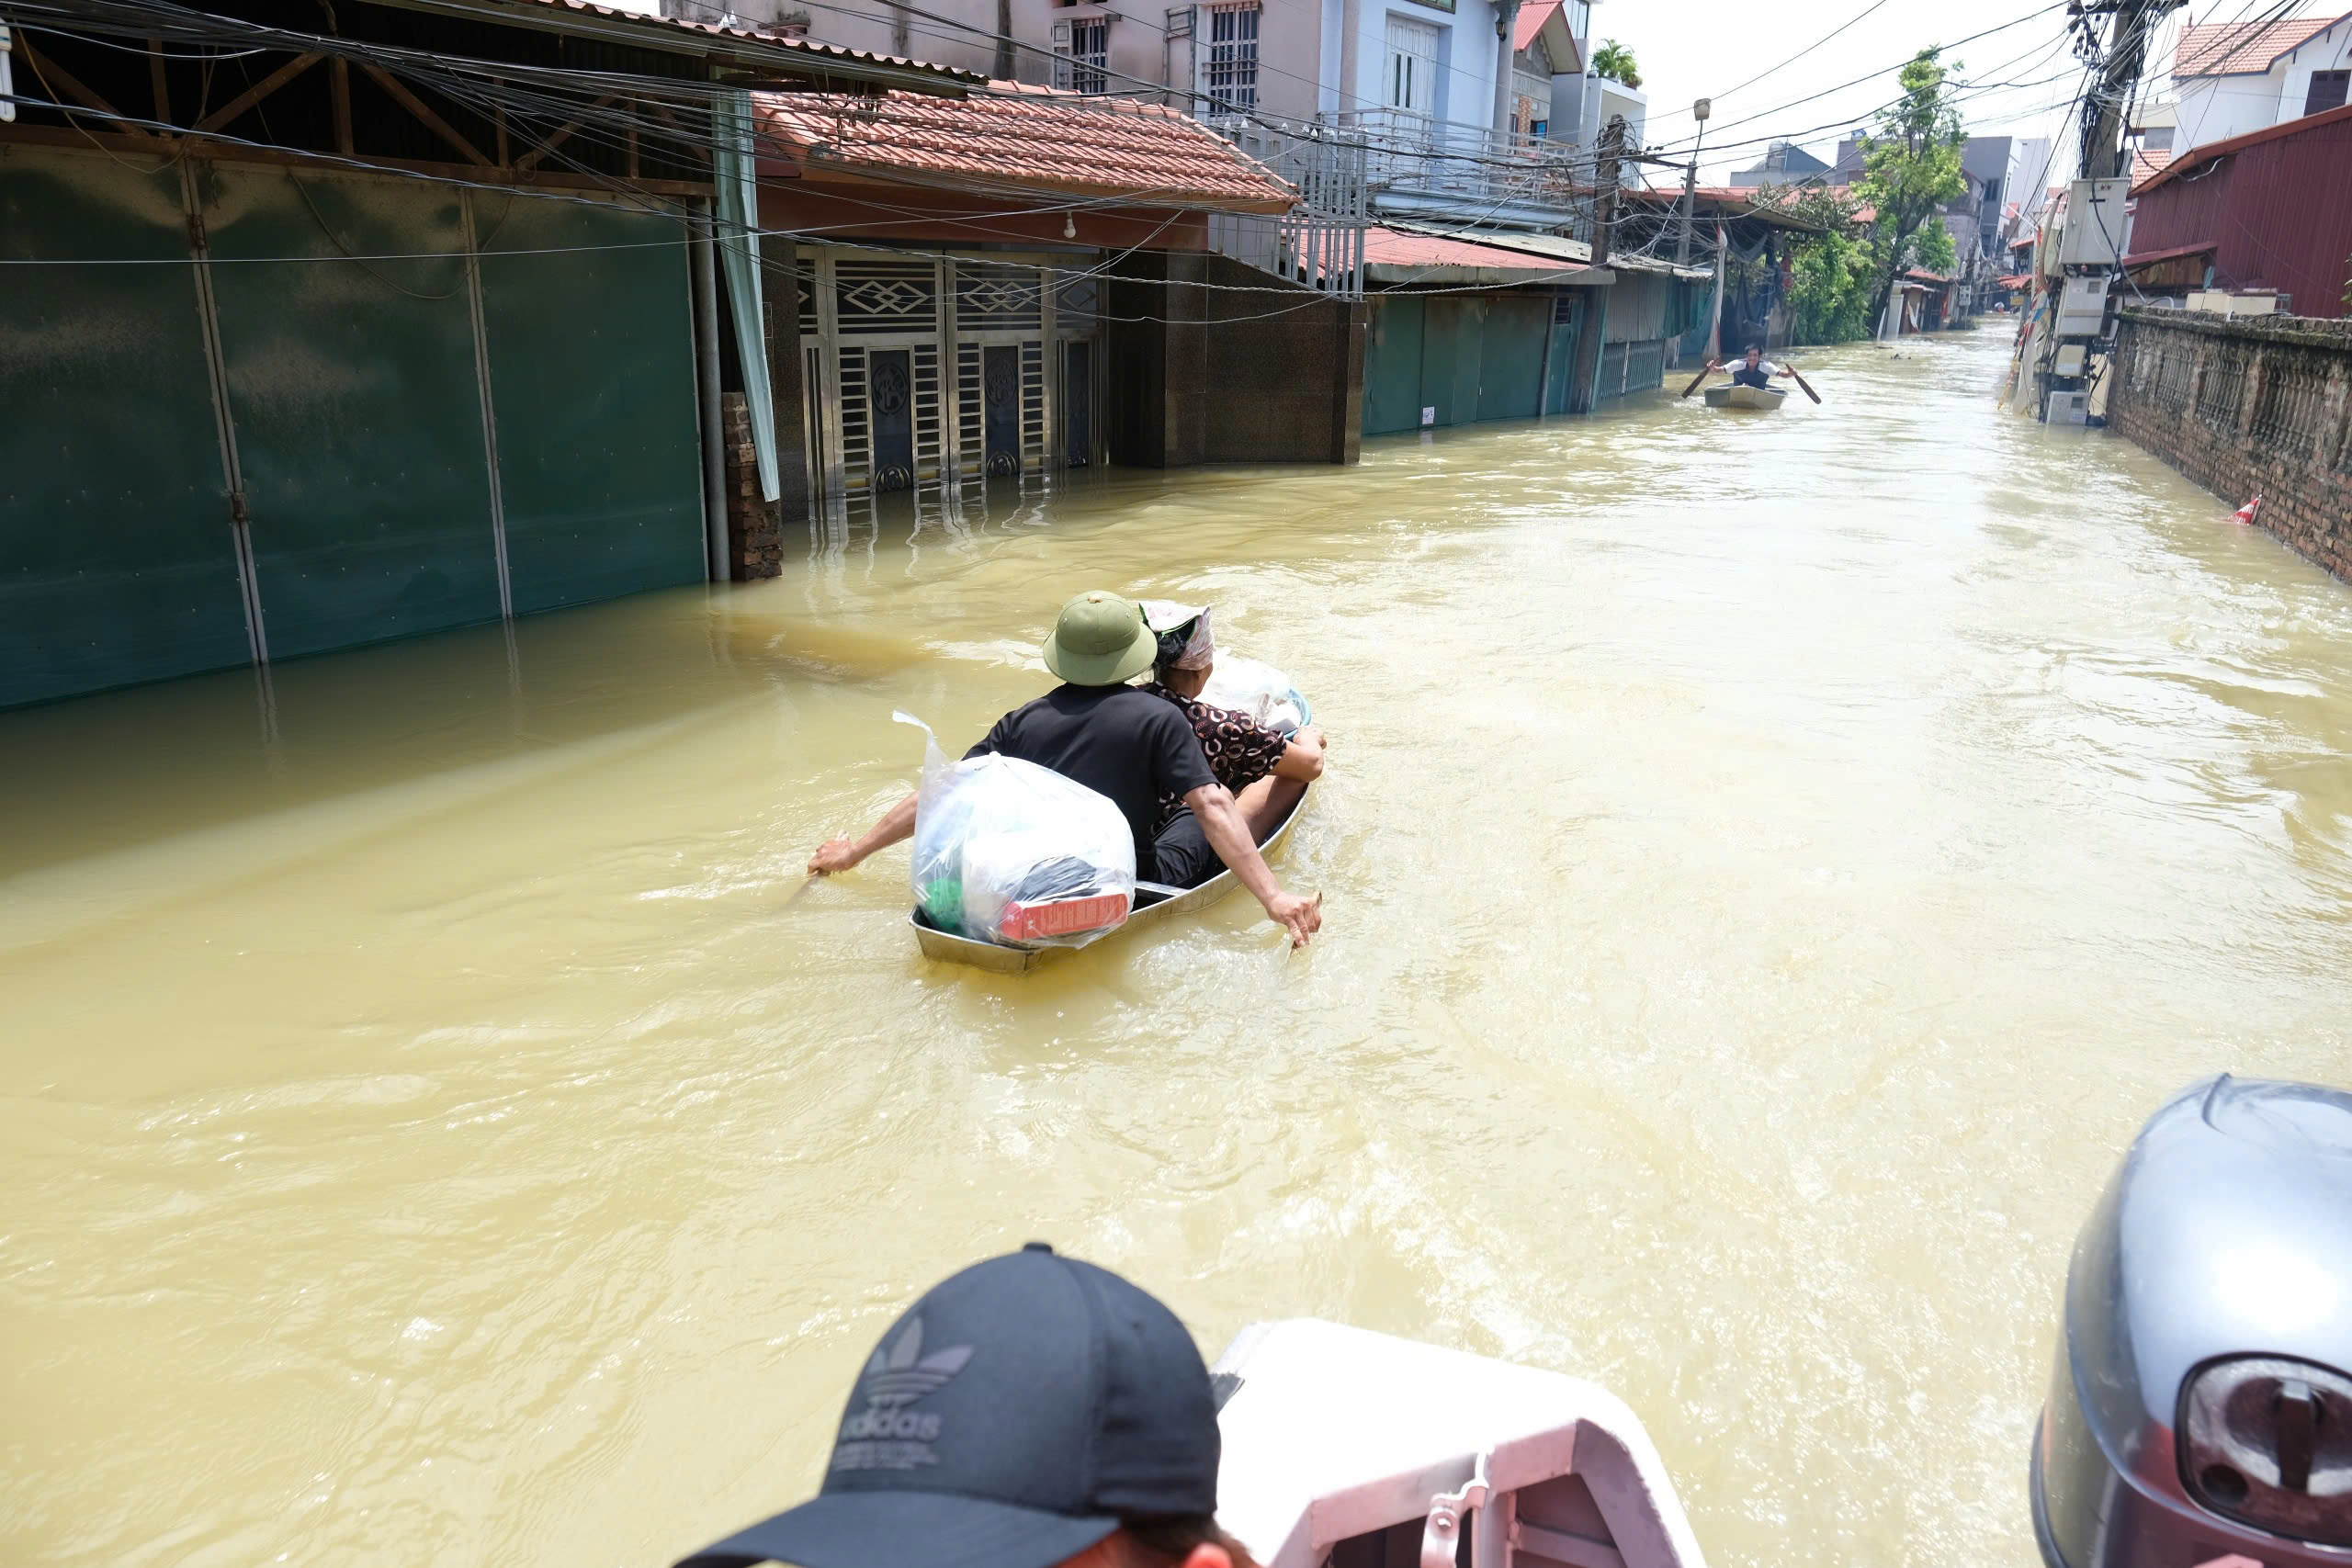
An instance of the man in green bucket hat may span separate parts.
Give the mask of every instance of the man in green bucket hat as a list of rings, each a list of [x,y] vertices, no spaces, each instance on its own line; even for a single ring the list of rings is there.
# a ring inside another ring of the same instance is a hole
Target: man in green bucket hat
[[[1173,705],[1125,682],[1152,668],[1158,643],[1136,604],[1114,593],[1094,590],[1069,600],[1043,648],[1044,663],[1064,684],[1001,718],[967,757],[995,751],[1050,769],[1108,797],[1125,818],[1134,836],[1138,877],[1175,886],[1193,886],[1227,867],[1300,947],[1320,928],[1320,897],[1308,900],[1283,891],[1266,865],[1231,795],[1217,784],[1190,724]],[[812,857],[808,870],[819,875],[849,870],[878,850],[908,839],[914,830],[917,795],[911,793],[861,838],[829,840]],[[1155,834],[1153,827],[1162,795],[1180,795],[1185,807]]]

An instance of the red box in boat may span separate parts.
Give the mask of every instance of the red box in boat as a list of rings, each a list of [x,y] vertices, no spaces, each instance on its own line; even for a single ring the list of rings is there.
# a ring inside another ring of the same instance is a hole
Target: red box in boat
[[[1128,912],[1129,897],[1122,892],[1029,904],[1012,903],[1006,905],[999,928],[1001,940],[1009,942],[1029,942],[1114,927],[1123,922]]]

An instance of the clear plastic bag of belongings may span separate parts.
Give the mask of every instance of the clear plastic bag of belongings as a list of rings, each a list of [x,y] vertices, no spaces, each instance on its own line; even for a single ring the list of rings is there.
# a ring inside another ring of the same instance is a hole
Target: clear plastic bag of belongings
[[[1136,872],[1132,832],[1125,818],[1107,797],[1044,767],[994,753],[951,763],[931,737],[918,795],[911,879],[918,908],[929,925],[975,940],[1015,947],[1083,946],[1122,925],[1134,905]],[[931,732],[922,722],[899,712],[894,718]]]
[[[1239,657],[1219,657],[1198,700],[1210,705],[1244,712],[1265,727],[1285,736],[1293,734],[1312,718],[1308,702],[1282,671],[1261,661]]]

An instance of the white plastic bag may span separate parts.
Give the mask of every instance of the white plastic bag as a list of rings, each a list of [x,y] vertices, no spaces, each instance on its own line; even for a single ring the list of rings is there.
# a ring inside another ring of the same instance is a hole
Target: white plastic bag
[[[923,728],[929,739],[918,797],[911,881],[918,908],[933,927],[972,939],[1016,947],[1084,946],[1123,924],[1134,903],[1136,874],[1133,836],[1125,818],[1108,798],[1046,768],[994,753],[950,763],[926,725],[902,712],[893,718]]]
[[[1265,727],[1285,736],[1293,734],[1308,720],[1309,707],[1284,672],[1262,661],[1238,657],[1219,657],[1198,700],[1209,705],[1243,712]]]

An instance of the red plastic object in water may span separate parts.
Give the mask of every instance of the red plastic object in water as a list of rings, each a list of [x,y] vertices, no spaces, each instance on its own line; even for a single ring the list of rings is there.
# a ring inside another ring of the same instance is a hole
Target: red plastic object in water
[[[1028,904],[1008,903],[1000,922],[1000,937],[1008,942],[1035,941],[1118,926],[1128,914],[1128,895],[1115,893]]]
[[[2262,500],[2258,492],[2255,497],[2233,514],[2234,522],[2241,525],[2253,525]]]

